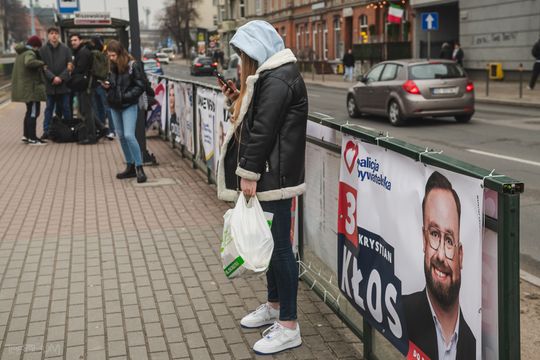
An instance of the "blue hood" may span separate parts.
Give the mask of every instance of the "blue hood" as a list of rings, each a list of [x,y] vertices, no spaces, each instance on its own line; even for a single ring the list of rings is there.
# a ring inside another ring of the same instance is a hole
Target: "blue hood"
[[[259,67],[267,60],[275,54],[281,51],[285,48],[282,38],[277,32],[272,25],[265,21],[259,20],[253,20],[237,29],[237,31],[231,40],[230,44],[245,53],[251,58],[257,61]]]

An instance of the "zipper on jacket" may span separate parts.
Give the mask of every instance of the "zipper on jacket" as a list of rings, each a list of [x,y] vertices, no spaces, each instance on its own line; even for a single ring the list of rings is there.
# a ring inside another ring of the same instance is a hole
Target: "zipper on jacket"
[[[270,162],[266,161],[266,173],[269,173],[270,172],[270,168],[269,163]]]
[[[240,151],[242,135],[242,130],[244,122],[242,121],[241,125],[240,126],[240,131],[238,144],[237,159],[237,166],[238,168],[240,157]],[[236,176],[237,180],[237,192],[240,192],[240,185],[239,176]]]

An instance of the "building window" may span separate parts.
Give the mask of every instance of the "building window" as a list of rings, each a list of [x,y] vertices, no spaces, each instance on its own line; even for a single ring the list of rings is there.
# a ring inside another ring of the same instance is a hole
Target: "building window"
[[[214,15],[213,18],[213,25],[216,26],[218,25],[218,20],[217,15]]]
[[[245,17],[245,0],[239,0],[240,13],[240,17],[243,18]]]
[[[327,24],[325,20],[323,23],[323,56],[324,60],[327,60],[328,58],[328,33]]]
[[[369,28],[367,15],[361,15],[359,18],[359,27],[360,43],[367,43],[369,35],[368,34]]]
[[[263,14],[262,1],[263,0],[256,0],[255,3],[255,11],[256,15],[261,15]]]
[[[315,57],[318,53],[318,32],[316,24],[312,23],[312,30],[313,34],[312,38],[313,44],[312,46]]]
[[[221,6],[220,6],[219,10],[220,16],[220,20],[222,21],[226,19],[226,11],[225,7]]]
[[[337,59],[341,58],[342,54],[340,53],[342,53],[341,48],[342,50],[341,37],[341,28],[340,19],[341,18],[337,17],[333,19],[334,31],[334,55],[336,59]]]
[[[305,30],[305,38],[304,45],[307,49],[308,48],[310,43],[309,38],[310,34],[309,33],[309,29],[307,24],[306,23]]]
[[[301,28],[298,24],[296,27],[296,48],[298,52],[301,50]]]
[[[287,35],[286,28],[284,25],[281,29],[281,35],[284,43],[286,47],[288,47],[287,44],[286,39]]]

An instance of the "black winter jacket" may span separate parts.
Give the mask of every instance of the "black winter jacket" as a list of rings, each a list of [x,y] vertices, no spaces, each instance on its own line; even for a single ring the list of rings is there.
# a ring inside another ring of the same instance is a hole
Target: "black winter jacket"
[[[51,43],[47,42],[39,51],[41,58],[45,63],[47,67],[45,71],[46,83],[46,90],[48,95],[62,94],[66,94],[70,91],[67,85],[67,81],[71,78],[67,69],[67,64],[72,61],[72,52],[67,46],[60,42],[55,49]],[[53,85],[52,82],[55,76],[59,77],[63,80],[61,84],[57,85]]]
[[[116,66],[111,66],[111,72],[109,76],[110,87],[107,92],[107,100],[110,107],[119,110],[138,103],[139,98],[145,90],[145,76],[141,64],[138,62],[132,61],[125,73],[118,73]]]
[[[93,60],[93,56],[89,47],[86,43],[82,43],[78,48],[74,50],[74,68],[68,85],[72,90],[77,91],[83,91],[89,88],[89,84]],[[95,87],[95,84],[92,86]]]
[[[305,190],[304,170],[308,101],[306,87],[295,63],[295,58],[290,50],[286,49],[274,55],[259,68],[258,77],[254,84],[248,80],[245,101],[249,101],[249,106],[245,114],[240,114],[234,130],[229,131],[224,144],[220,161],[218,179],[218,195],[222,200],[235,201],[240,187],[240,177],[257,181],[257,195],[260,201],[268,201],[286,199],[302,194]]]

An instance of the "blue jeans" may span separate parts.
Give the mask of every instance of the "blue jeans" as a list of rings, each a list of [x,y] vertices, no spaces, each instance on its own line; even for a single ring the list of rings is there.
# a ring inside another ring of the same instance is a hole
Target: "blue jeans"
[[[138,166],[142,166],[142,156],[140,148],[136,138],[135,133],[138,115],[138,105],[135,104],[121,110],[113,109],[111,107],[111,114],[120,143],[125,157],[126,163]]]
[[[353,79],[354,66],[345,66],[344,76],[344,80],[347,80],[348,77],[349,81],[352,81]]]
[[[291,215],[291,199],[274,201],[261,202],[261,206],[265,212],[273,213],[273,219],[271,231],[274,239],[274,248],[268,270],[266,274],[268,290],[268,302],[280,302],[280,311],[279,320],[284,321],[291,321],[297,319],[297,301],[298,279],[298,266],[294,256],[290,239]]]
[[[103,126],[107,126],[106,119],[108,119],[109,123],[109,129],[114,132],[115,130],[114,124],[111,118],[111,111],[107,103],[106,96],[107,96],[106,91],[103,87],[97,86],[95,90],[95,112],[100,122]]]
[[[51,122],[55,106],[60,108],[63,118],[67,120],[71,120],[70,94],[56,94],[54,95],[47,95],[46,108],[44,114],[44,120],[43,127],[44,133],[47,133]]]

